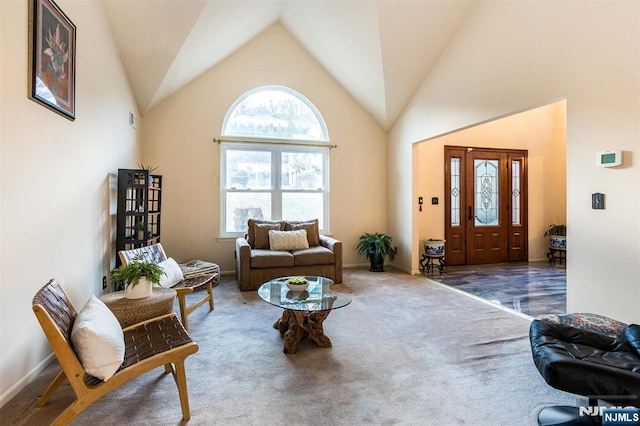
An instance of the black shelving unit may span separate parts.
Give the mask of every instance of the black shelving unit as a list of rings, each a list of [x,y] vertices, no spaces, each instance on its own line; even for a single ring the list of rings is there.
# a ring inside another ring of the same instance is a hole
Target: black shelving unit
[[[142,247],[160,242],[162,176],[150,174],[148,170],[136,169],[118,169],[118,187],[116,244],[116,266],[120,265],[120,260],[117,255],[118,251]]]

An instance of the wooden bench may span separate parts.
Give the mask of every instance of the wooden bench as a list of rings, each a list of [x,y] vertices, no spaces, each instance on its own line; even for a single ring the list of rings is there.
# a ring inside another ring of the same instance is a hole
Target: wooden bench
[[[170,288],[175,290],[178,299],[181,319],[185,329],[189,330],[188,323],[188,315],[205,303],[209,301],[210,310],[214,310],[213,286],[218,283],[219,275],[219,269],[217,265],[200,261],[191,261],[187,263],[180,265],[184,275],[184,279]],[[126,264],[141,256],[142,260],[148,262],[159,263],[168,259],[161,243],[151,245],[135,249],[119,251],[119,257],[123,264]],[[191,305],[187,305],[186,300],[186,295],[201,289],[206,289],[207,293],[206,295]],[[197,268],[197,264],[205,264],[205,267]]]

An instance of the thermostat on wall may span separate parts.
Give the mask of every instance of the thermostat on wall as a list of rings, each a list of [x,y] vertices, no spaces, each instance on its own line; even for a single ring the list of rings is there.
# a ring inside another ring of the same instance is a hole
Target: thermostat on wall
[[[622,150],[615,150],[611,151],[607,150],[608,151],[602,151],[597,153],[596,160],[596,165],[599,167],[613,167],[618,166],[622,164]]]

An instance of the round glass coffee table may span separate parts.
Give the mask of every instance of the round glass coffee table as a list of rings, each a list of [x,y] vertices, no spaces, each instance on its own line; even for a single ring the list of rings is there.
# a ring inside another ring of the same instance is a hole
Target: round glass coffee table
[[[312,276],[305,276],[308,282],[308,288],[303,291],[293,291],[288,288],[286,282],[290,277],[277,278],[262,285],[258,290],[259,296],[265,301],[284,310],[281,318],[276,321],[273,327],[279,330],[284,339],[284,352],[290,354],[296,353],[300,342],[308,336],[319,346],[325,348],[332,346],[331,340],[324,334],[323,323],[331,311],[348,305],[351,301],[350,297],[344,294],[331,291],[329,287],[335,283],[328,278]]]

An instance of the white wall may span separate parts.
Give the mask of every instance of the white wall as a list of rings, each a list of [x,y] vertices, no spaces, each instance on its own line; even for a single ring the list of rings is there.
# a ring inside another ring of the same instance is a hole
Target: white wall
[[[162,243],[169,255],[180,261],[196,258],[212,261],[219,264],[223,273],[235,273],[234,255],[235,239],[220,239],[220,147],[211,140],[220,136],[223,119],[228,109],[239,96],[256,87],[266,85],[284,85],[302,93],[316,105],[326,121],[331,142],[339,147],[330,151],[330,233],[343,242],[343,260],[345,265],[366,264],[366,258],[357,256],[355,248],[359,236],[364,232],[386,232],[386,134],[371,117],[292,37],[282,26],[276,24],[259,35],[245,46],[158,105],[144,116],[143,159],[147,163],[159,166],[157,173],[163,174]]]
[[[417,221],[414,214],[412,191],[401,191],[415,185],[412,159],[413,143],[451,131],[563,97],[567,98],[567,211],[568,235],[571,245],[567,267],[569,311],[592,311],[626,321],[640,321],[640,214],[639,167],[640,137],[640,4],[637,0],[576,2],[572,1],[543,2],[523,0],[515,2],[489,2],[478,6],[468,18],[389,135],[389,205],[389,230],[400,239],[403,246],[417,247]],[[596,152],[605,149],[621,149],[626,151],[625,166],[617,169],[601,169],[594,166]],[[594,191],[606,193],[607,210],[591,210],[591,195]],[[396,260],[404,267],[417,272],[417,253],[414,249],[413,256],[405,253]]]
[[[56,0],[77,27],[76,121],[69,121],[28,98],[28,2],[21,0],[1,0],[0,5],[0,34],[2,58],[0,62],[0,132],[0,208],[0,342],[0,406],[40,369],[51,350],[31,309],[31,301],[36,291],[54,276],[60,281],[79,310],[91,294],[102,294],[102,277],[109,272],[113,255],[112,232],[115,210],[108,178],[119,167],[135,166],[140,133],[128,125],[128,112],[137,110],[100,6],[96,1]]]

